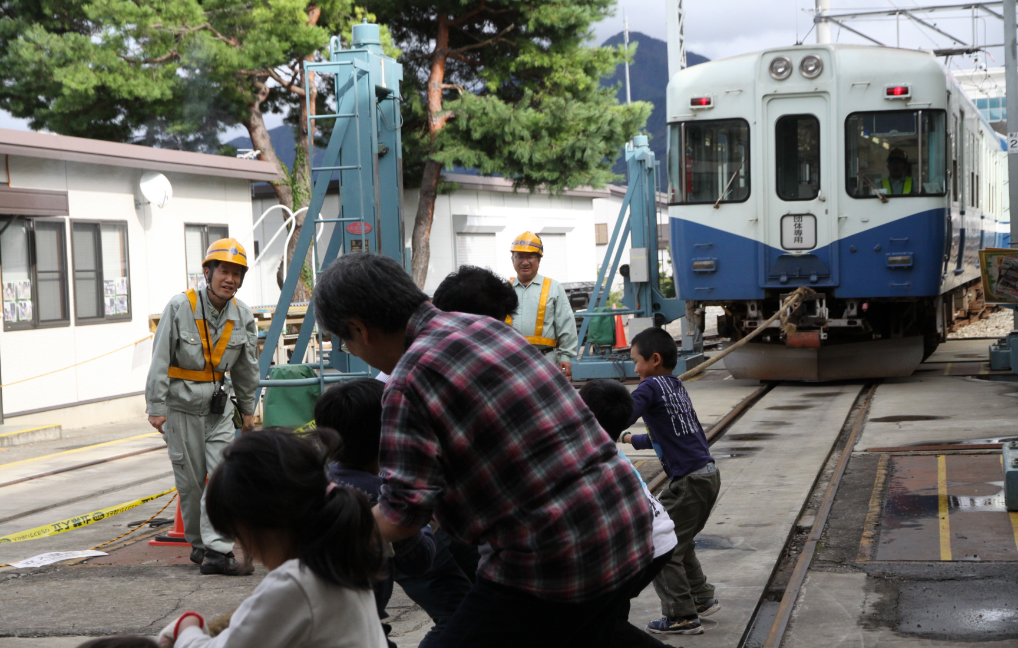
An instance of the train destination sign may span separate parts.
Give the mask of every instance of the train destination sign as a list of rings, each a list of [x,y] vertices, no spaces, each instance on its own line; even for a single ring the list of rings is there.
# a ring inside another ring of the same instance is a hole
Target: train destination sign
[[[781,221],[781,245],[784,250],[810,250],[816,247],[817,239],[815,215],[810,214],[790,214],[783,217]]]

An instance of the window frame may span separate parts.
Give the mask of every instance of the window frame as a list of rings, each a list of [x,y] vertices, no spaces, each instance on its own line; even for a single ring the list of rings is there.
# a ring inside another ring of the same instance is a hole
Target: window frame
[[[32,286],[33,319],[29,322],[10,322],[3,320],[3,332],[52,328],[67,327],[71,324],[71,304],[68,287],[69,279],[69,252],[67,222],[67,217],[46,217],[15,215],[11,215],[10,221],[4,220],[0,225],[0,229],[5,229],[7,224],[13,225],[18,219],[28,222],[29,270]],[[63,319],[41,321],[39,316],[37,248],[35,230],[36,222],[59,224],[63,248],[61,257],[61,289],[65,315]],[[0,259],[0,282],[2,282],[2,259]]]
[[[209,231],[210,228],[221,228],[225,230],[227,234],[225,238],[229,238],[229,225],[217,223],[187,223],[183,223],[185,247],[184,245],[185,259],[184,258],[185,271],[185,287],[188,286],[187,257],[187,249],[186,236],[187,228],[192,227],[201,228],[203,244],[200,254],[203,259],[211,243],[218,239],[210,240]],[[257,251],[255,256],[257,257]]]
[[[668,182],[668,206],[714,205],[718,199],[693,202],[685,200],[684,172],[685,126],[689,124],[706,125],[722,122],[740,122],[746,127],[745,156],[744,168],[746,175],[746,194],[744,198],[739,200],[720,200],[719,204],[738,204],[746,202],[752,197],[752,128],[748,120],[741,117],[731,117],[709,120],[692,120],[668,122],[666,128],[667,147],[666,152],[666,174]],[[680,167],[680,194],[684,199],[677,201],[673,201],[671,187],[671,149],[672,141],[670,128],[674,126],[679,130],[679,147],[683,152],[683,167]]]
[[[849,123],[852,118],[858,115],[899,112],[903,113],[912,112],[918,115],[922,113],[938,113],[944,115],[944,147],[943,151],[944,163],[944,191],[937,193],[916,193],[904,195],[888,195],[887,199],[914,198],[940,198],[947,197],[951,192],[950,182],[948,178],[951,170],[949,162],[951,138],[948,123],[948,111],[944,109],[928,108],[930,109],[918,108],[913,110],[899,108],[888,110],[870,110],[856,111],[847,115],[844,122],[844,133],[843,142],[845,146],[845,172],[842,179],[844,183],[845,194],[850,198],[862,200],[879,198],[876,194],[866,195],[854,195],[849,192],[849,171],[851,167],[851,157],[852,151],[849,145]],[[922,141],[921,122],[917,130],[921,149]],[[921,174],[917,181],[922,189],[922,179]]]
[[[74,320],[76,326],[86,326],[100,324],[128,322],[133,321],[132,283],[130,272],[129,245],[129,225],[127,220],[99,219],[74,219],[70,221],[72,257],[69,271],[74,288]],[[127,304],[128,310],[127,314],[111,315],[105,315],[105,301],[104,296],[101,292],[104,285],[102,239],[102,228],[103,224],[123,226],[123,231],[125,250],[125,269],[127,281]],[[76,273],[73,262],[77,253],[74,247],[73,229],[75,225],[92,225],[97,227],[98,233],[96,240],[97,250],[97,289],[101,316],[93,317],[78,317],[77,312],[77,306],[80,300],[76,279],[73,275]]]
[[[777,142],[779,125],[783,120],[809,118],[815,122],[817,137],[817,153],[816,174],[817,180],[815,193],[809,197],[787,198],[781,194],[781,178],[782,168],[779,156],[779,149],[775,145],[775,194],[780,201],[787,202],[802,202],[815,201],[822,193],[822,166],[823,154],[821,148],[822,129],[819,116],[811,113],[796,113],[794,114],[783,114],[774,121],[775,134],[775,142]],[[797,163],[802,159],[796,156]]]

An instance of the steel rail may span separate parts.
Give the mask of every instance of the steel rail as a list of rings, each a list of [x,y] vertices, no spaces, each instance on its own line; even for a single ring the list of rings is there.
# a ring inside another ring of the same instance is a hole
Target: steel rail
[[[709,427],[705,434],[709,447],[719,440],[735,420],[747,409],[753,405],[775,387],[776,383],[767,383],[756,390],[741,401],[726,414]],[[662,485],[667,478],[667,474],[663,471],[654,477],[648,484],[648,490],[653,492]]]
[[[871,383],[858,409],[851,433],[842,451],[828,486],[823,500],[816,513],[815,520],[782,596],[774,621],[762,648],[778,648],[783,640],[793,609],[825,527],[839,486],[853,452],[853,449],[861,431],[878,383]]]
[[[0,488],[9,486],[57,474],[68,472],[84,468],[138,455],[167,448],[164,445],[123,454],[57,469],[2,483],[0,483]]]

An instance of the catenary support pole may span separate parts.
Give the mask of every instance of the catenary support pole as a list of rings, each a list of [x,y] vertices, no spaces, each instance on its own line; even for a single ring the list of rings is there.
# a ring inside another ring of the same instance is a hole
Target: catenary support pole
[[[830,23],[820,18],[830,12],[830,0],[816,0],[815,5],[815,12],[814,19],[816,31],[816,44],[829,44],[831,40]]]
[[[1016,39],[1016,13],[1015,0],[1003,0],[1005,59],[1006,103],[1007,111],[1008,153],[1009,202],[1011,214],[1010,223],[1010,248],[1018,248],[1018,221],[1014,216],[1015,207],[1018,206],[1018,156],[1012,148],[1011,140],[1014,133],[1018,131],[1018,53]],[[1018,310],[1016,310],[1013,328],[1018,331]]]
[[[681,0],[666,0],[666,11],[668,70],[669,79],[678,72],[686,67],[686,50],[684,40],[684,12]]]

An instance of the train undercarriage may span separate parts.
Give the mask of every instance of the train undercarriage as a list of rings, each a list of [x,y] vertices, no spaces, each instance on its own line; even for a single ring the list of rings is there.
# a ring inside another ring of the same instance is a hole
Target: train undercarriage
[[[722,306],[725,312],[718,320],[718,334],[737,342],[762,326],[767,327],[752,340],[734,351],[724,360],[732,377],[766,380],[818,381],[909,376],[957,326],[987,316],[991,310],[983,303],[981,286],[977,280],[937,297],[889,299],[840,299],[822,291],[805,299],[785,317],[766,323],[788,294],[776,291],[759,301],[707,302],[698,304],[698,312],[705,306]]]

